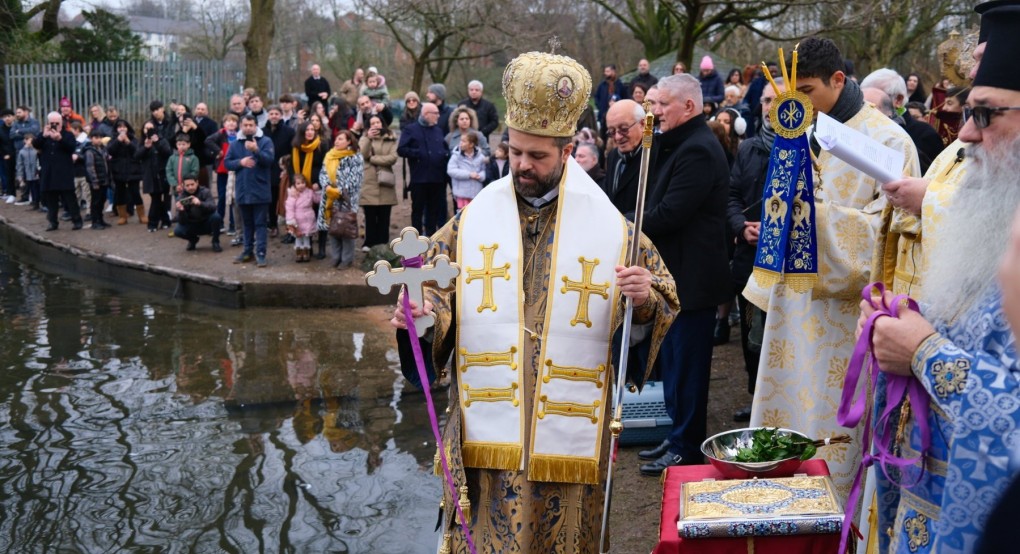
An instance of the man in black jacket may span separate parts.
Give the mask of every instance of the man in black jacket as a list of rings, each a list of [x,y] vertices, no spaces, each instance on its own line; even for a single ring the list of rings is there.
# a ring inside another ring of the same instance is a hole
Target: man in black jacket
[[[80,230],[83,224],[79,205],[74,194],[74,163],[72,156],[77,148],[76,139],[71,132],[63,129],[63,122],[61,114],[57,112],[52,112],[47,115],[47,122],[40,136],[33,138],[33,146],[39,151],[40,175],[40,189],[47,211],[48,231],[55,231],[58,227],[58,212],[61,202],[70,214],[73,222],[73,230]]]
[[[331,93],[331,88],[329,83],[325,78],[321,76],[321,67],[314,63],[311,67],[311,74],[305,81],[304,86],[310,114],[315,111],[313,105],[316,103],[322,103],[324,107],[327,107],[327,103]]]
[[[654,177],[647,200],[643,230],[659,251],[667,267],[676,280],[682,310],[670,328],[660,348],[659,356],[666,406],[673,423],[669,438],[659,448],[639,453],[654,460],[640,467],[643,475],[659,475],[668,466],[702,463],[701,444],[706,437],[708,392],[716,308],[732,297],[726,242],[726,207],[729,188],[729,167],[724,151],[705,121],[700,83],[692,75],[683,74],[665,77],[658,82],[660,94],[653,112],[659,116],[662,133],[656,139],[656,160],[651,173]]]
[[[397,151],[398,155],[408,160],[410,167],[410,176],[409,183],[412,200],[412,224],[422,235],[431,236],[447,221],[447,196],[446,192],[447,168],[449,153],[442,133],[438,125],[440,110],[434,103],[427,102],[422,105],[421,114],[418,121],[407,126],[401,134]]]
[[[270,105],[267,111],[268,122],[262,127],[263,135],[273,140],[275,160],[274,165],[270,174],[271,178],[271,200],[269,212],[268,225],[271,238],[278,235],[278,209],[280,193],[280,177],[279,164],[282,157],[290,155],[292,143],[295,135],[295,130],[282,121],[282,111],[279,105]]]
[[[499,125],[499,118],[498,113],[493,103],[483,98],[483,93],[484,87],[481,81],[473,80],[468,83],[468,98],[463,99],[458,105],[472,108],[476,113],[478,121],[478,129],[483,136],[488,140],[490,136],[496,129]]]
[[[734,291],[743,291],[752,272],[760,228],[761,202],[775,134],[769,119],[769,112],[776,94],[772,86],[767,86],[761,93],[759,104],[762,127],[756,135],[740,144],[731,172],[727,217],[731,232],[736,238],[736,245],[732,262],[732,282]],[[758,318],[763,325],[764,314],[748,302],[742,295],[738,295],[738,304],[741,317],[740,325],[743,356],[748,377],[748,392],[753,395],[760,357],[760,344],[757,350],[750,347],[748,339],[753,317]],[[737,411],[733,417],[736,422],[749,421],[752,408],[748,406]],[[786,89],[782,77],[774,79],[782,92]]]
[[[174,232],[174,236],[187,240],[188,244],[186,250],[191,251],[195,250],[200,235],[212,235],[212,250],[217,253],[222,251],[219,240],[222,219],[216,209],[216,201],[207,187],[199,187],[197,178],[189,175],[183,179],[183,192],[176,204],[178,222]]]

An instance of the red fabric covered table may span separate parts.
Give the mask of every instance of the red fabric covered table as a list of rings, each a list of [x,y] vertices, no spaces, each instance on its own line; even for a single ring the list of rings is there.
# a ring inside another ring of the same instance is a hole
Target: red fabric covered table
[[[838,551],[840,535],[836,534],[820,534],[788,536],[741,538],[717,538],[685,539],[679,538],[677,526],[681,483],[709,479],[724,480],[723,476],[711,465],[677,466],[667,468],[664,477],[659,540],[652,554],[834,554]],[[804,462],[796,472],[814,476],[830,474],[824,460],[816,459]]]

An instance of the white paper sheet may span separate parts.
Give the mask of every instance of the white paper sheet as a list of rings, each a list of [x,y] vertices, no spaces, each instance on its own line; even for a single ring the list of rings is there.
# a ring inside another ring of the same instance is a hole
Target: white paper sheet
[[[882,185],[903,177],[904,156],[903,152],[892,149],[866,135],[839,122],[823,113],[819,113],[814,136],[822,148],[856,169],[874,178]]]

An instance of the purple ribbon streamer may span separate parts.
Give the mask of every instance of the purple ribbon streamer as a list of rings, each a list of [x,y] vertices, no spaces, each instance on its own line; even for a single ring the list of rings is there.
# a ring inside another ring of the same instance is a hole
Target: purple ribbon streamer
[[[419,377],[425,396],[431,425],[437,445],[444,474],[451,493],[451,498],[462,525],[466,540],[471,554],[477,553],[467,521],[459,504],[456,484],[450,470],[444,447],[433,400],[431,394],[430,385],[420,344],[414,323],[408,292],[404,284],[405,289],[402,301],[402,306]],[[421,256],[411,258],[405,258],[402,262],[402,267],[413,268],[421,268],[424,260]]]
[[[886,404],[876,424],[877,431],[872,442],[871,412],[867,405],[868,393],[874,394],[880,367],[873,351],[874,324],[881,317],[899,317],[899,311],[905,300],[908,309],[920,311],[918,304],[906,295],[896,295],[888,305],[884,300],[885,286],[881,283],[872,283],[863,288],[861,295],[875,310],[864,324],[848,366],[837,414],[837,422],[842,426],[853,429],[858,425],[863,416],[865,423],[862,445],[862,461],[857,470],[847,502],[838,553],[845,552],[853,514],[861,493],[861,483],[865,469],[877,462],[887,479],[896,486],[905,486],[890,477],[888,466],[902,468],[924,460],[930,448],[927,395],[921,383],[911,376],[886,374]],[[893,454],[891,444],[895,437],[890,437],[891,416],[905,396],[909,396],[920,434],[921,452],[918,458],[904,459]],[[870,378],[870,386],[862,389],[860,395],[856,393],[861,377],[866,373]],[[872,296],[872,291],[877,291],[882,299],[877,305]],[[876,449],[876,454],[871,454],[872,446]],[[923,472],[912,485],[920,481]]]

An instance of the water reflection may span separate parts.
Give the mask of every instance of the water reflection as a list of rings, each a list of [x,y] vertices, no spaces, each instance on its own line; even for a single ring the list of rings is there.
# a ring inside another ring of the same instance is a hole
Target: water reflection
[[[431,473],[433,447],[422,394],[407,391],[397,369],[395,345],[382,310],[262,310],[232,311],[148,304],[142,296],[108,290],[33,271],[0,254],[0,512],[0,552],[100,552],[124,550],[143,552],[434,552],[437,537],[433,534],[440,483]]]

